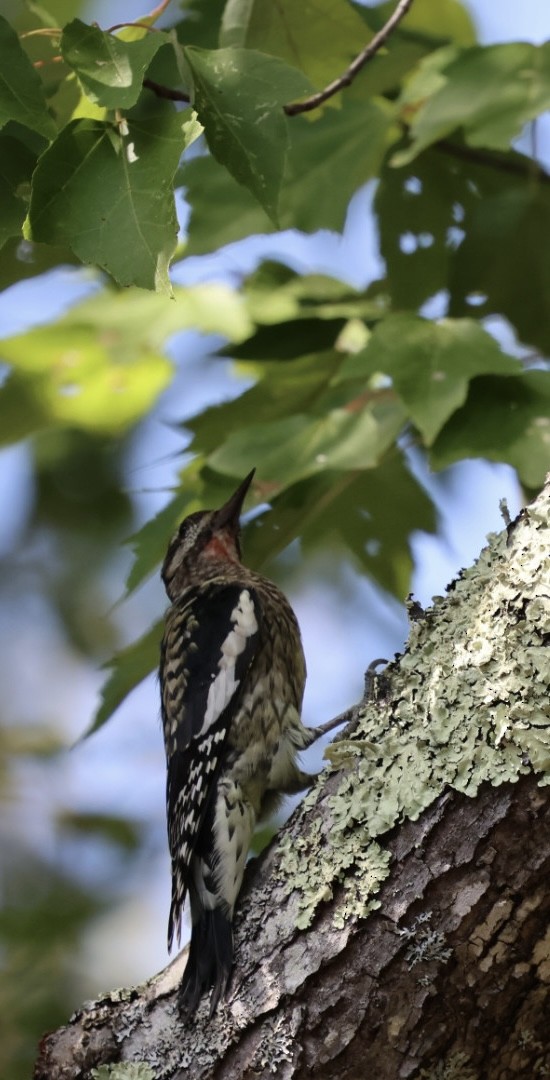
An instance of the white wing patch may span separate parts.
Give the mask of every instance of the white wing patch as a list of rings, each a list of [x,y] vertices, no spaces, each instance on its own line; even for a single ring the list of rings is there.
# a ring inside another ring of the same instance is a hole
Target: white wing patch
[[[221,647],[221,655],[218,665],[219,671],[213,678],[209,690],[204,720],[201,731],[203,734],[217,720],[230,701],[238,687],[240,680],[235,677],[236,663],[245,648],[247,640],[259,630],[255,614],[253,601],[248,590],[244,589],[240,594],[238,602],[230,615],[232,627]]]

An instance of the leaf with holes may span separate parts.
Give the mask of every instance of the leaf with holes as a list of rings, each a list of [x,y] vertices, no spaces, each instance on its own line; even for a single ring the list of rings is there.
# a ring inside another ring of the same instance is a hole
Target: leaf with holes
[[[311,91],[311,85],[302,73],[279,60],[251,50],[241,49],[203,50],[190,46],[183,51],[192,74],[194,87],[194,105],[205,130],[207,140],[214,157],[225,166],[236,180],[247,187],[272,219],[277,220],[279,196],[288,147],[288,122],[282,108],[284,103]]]
[[[411,418],[423,435],[427,445],[431,444],[446,421],[466,400],[470,379],[485,373],[514,374],[522,369],[519,362],[503,354],[495,340],[471,319],[458,320],[444,319],[437,323],[412,315],[390,315],[375,327],[365,349],[345,360],[338,375],[339,380],[363,378],[367,380],[377,373],[388,375]]]

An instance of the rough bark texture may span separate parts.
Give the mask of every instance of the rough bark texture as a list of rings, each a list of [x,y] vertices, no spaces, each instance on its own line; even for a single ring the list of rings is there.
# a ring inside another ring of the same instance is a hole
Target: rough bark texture
[[[209,1023],[206,1002],[188,1027],[178,1021],[174,994],[185,958],[181,957],[143,988],[113,994],[80,1010],[65,1027],[43,1040],[35,1080],[88,1080],[94,1067],[111,1065],[112,1080],[292,1078],[499,1080],[550,1076],[550,746],[548,740],[548,684],[550,629],[548,488],[513,527],[492,541],[477,562],[413,628],[405,655],[391,665],[375,699],[359,713],[356,724],[331,749],[332,764],[264,856],[250,866],[235,922],[237,962],[228,1002]]]

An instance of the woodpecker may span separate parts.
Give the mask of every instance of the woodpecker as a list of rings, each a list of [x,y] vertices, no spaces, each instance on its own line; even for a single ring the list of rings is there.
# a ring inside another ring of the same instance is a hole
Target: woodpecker
[[[170,602],[161,649],[160,676],[163,728],[167,765],[167,820],[172,879],[172,890],[168,929],[169,952],[176,936],[179,943],[184,902],[189,894],[192,926],[189,954],[179,993],[180,1008],[184,1016],[191,1017],[204,993],[211,989],[210,1016],[225,995],[233,963],[232,920],[255,824],[262,816],[273,811],[283,795],[304,790],[314,779],[299,768],[297,757],[321,732],[303,727],[301,714],[306,668],[298,623],[290,604],[275,584],[241,564],[239,520],[243,503],[256,470],[252,470],[221,509],[194,513],[185,518],[170,542],[161,574]]]

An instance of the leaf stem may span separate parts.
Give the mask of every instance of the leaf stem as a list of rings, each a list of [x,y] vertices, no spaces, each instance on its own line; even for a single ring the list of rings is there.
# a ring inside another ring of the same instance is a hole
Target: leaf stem
[[[61,36],[63,32],[61,28],[45,27],[38,28],[19,34],[20,40],[21,40],[35,36],[47,36],[56,37]]]

